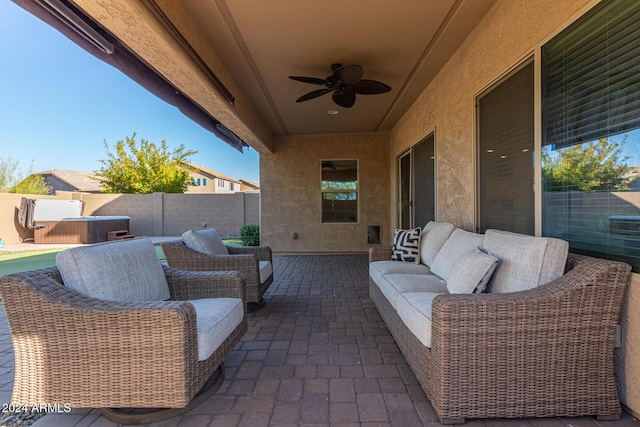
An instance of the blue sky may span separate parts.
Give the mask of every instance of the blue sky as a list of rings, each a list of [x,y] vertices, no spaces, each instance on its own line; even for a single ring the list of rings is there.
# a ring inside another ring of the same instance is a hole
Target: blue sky
[[[259,182],[258,153],[249,147],[242,154],[187,118],[174,107],[167,104],[148,92],[119,71],[92,56],[52,28],[11,2],[2,0],[0,4],[0,79],[3,88],[0,97],[0,158],[11,158],[19,161],[23,170],[32,166],[33,171],[64,169],[92,171],[100,168],[99,160],[106,158],[104,140],[111,146],[136,132],[138,140],[142,138],[159,144],[164,138],[171,149],[183,144],[186,148],[199,151],[190,159],[195,163],[236,178]]]

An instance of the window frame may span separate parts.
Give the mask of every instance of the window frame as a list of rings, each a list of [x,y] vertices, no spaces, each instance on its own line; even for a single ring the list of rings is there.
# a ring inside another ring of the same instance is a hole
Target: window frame
[[[360,171],[359,166],[359,161],[356,159],[332,159],[321,159],[320,162],[319,174],[320,204],[320,224],[358,224],[360,221],[360,205],[359,201],[360,197],[359,178]],[[323,206],[324,194],[328,193],[339,193],[337,194],[355,193],[355,200],[356,204],[355,213],[356,216],[355,221],[325,221],[325,214]],[[344,182],[355,182],[355,189],[334,189],[324,188],[323,173],[323,165],[326,162],[354,162],[356,171],[356,181],[341,181]]]

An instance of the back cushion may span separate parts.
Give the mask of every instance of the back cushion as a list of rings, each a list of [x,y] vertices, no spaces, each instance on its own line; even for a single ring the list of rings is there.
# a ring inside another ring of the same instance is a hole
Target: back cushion
[[[456,229],[447,240],[439,251],[430,267],[432,272],[448,282],[454,265],[458,259],[465,254],[475,252],[482,244],[484,236],[483,235],[470,232],[460,229]]]
[[[154,245],[149,238],[136,238],[68,249],[57,254],[56,263],[64,282],[65,286],[77,292],[96,298],[107,300],[124,302],[129,301],[161,301],[170,298],[169,289],[162,267],[158,261]]]
[[[487,230],[484,237],[483,249],[499,259],[498,265],[488,285],[489,292],[500,293],[519,291],[530,289],[538,286],[543,265],[544,257],[548,242],[546,238],[503,232],[495,230]]]
[[[222,240],[214,228],[206,228],[202,229],[198,229],[186,231],[182,236],[185,245],[192,249],[205,254],[214,255],[228,255],[229,253]]]
[[[421,262],[427,266],[431,266],[437,254],[440,250],[455,228],[454,224],[431,221],[426,224],[421,234],[420,243],[420,254]]]

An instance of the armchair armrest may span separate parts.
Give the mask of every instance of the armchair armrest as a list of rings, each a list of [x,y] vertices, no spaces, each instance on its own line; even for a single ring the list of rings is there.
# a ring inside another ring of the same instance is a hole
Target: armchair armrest
[[[91,298],[71,290],[42,271],[4,276],[0,281],[0,293],[12,335],[16,363],[13,402],[31,402],[36,395],[41,402],[64,402],[76,407],[111,406],[114,402],[111,384],[130,385],[134,401],[141,384],[154,384],[158,387],[183,383],[183,375],[197,364],[196,312],[193,306],[187,302],[169,301],[139,302],[114,302]],[[168,366],[172,369],[158,370],[156,366]]]
[[[227,246],[230,255],[249,254],[255,255],[259,261],[267,261],[272,262],[272,251],[270,247],[266,246],[249,246],[241,247]]]
[[[176,300],[184,300],[206,298],[240,298],[246,304],[245,285],[244,279],[237,271],[189,271],[179,270],[171,267],[163,266],[166,278],[170,288],[171,299]]]
[[[562,277],[548,284],[526,291],[501,294],[468,294],[442,295],[435,298],[432,307],[432,344],[428,367],[430,398],[441,419],[471,418],[492,416],[486,410],[498,403],[514,412],[500,413],[500,417],[543,416],[549,402],[575,402],[556,410],[566,416],[620,414],[620,409],[613,372],[615,335],[625,289],[630,278],[630,265],[570,254],[568,263],[570,270]],[[509,399],[530,401],[530,405],[508,404]],[[463,413],[459,412],[460,402],[471,405]]]
[[[377,246],[369,248],[369,262],[372,262],[386,260],[391,260],[392,254],[392,246]]]

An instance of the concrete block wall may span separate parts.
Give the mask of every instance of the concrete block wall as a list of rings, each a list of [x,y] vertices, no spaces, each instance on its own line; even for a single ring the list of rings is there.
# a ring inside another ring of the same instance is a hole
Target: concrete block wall
[[[17,223],[17,214],[22,197],[43,199],[80,200],[84,202],[84,215],[110,216],[115,215],[126,215],[130,217],[130,233],[137,236],[178,236],[188,229],[210,226],[215,228],[221,236],[239,236],[241,227],[246,224],[260,224],[260,192],[223,194],[166,194],[162,193],[146,194],[99,194],[59,192],[54,196],[41,196],[0,193],[0,237],[8,244],[15,244],[33,238],[33,231],[24,229]]]

